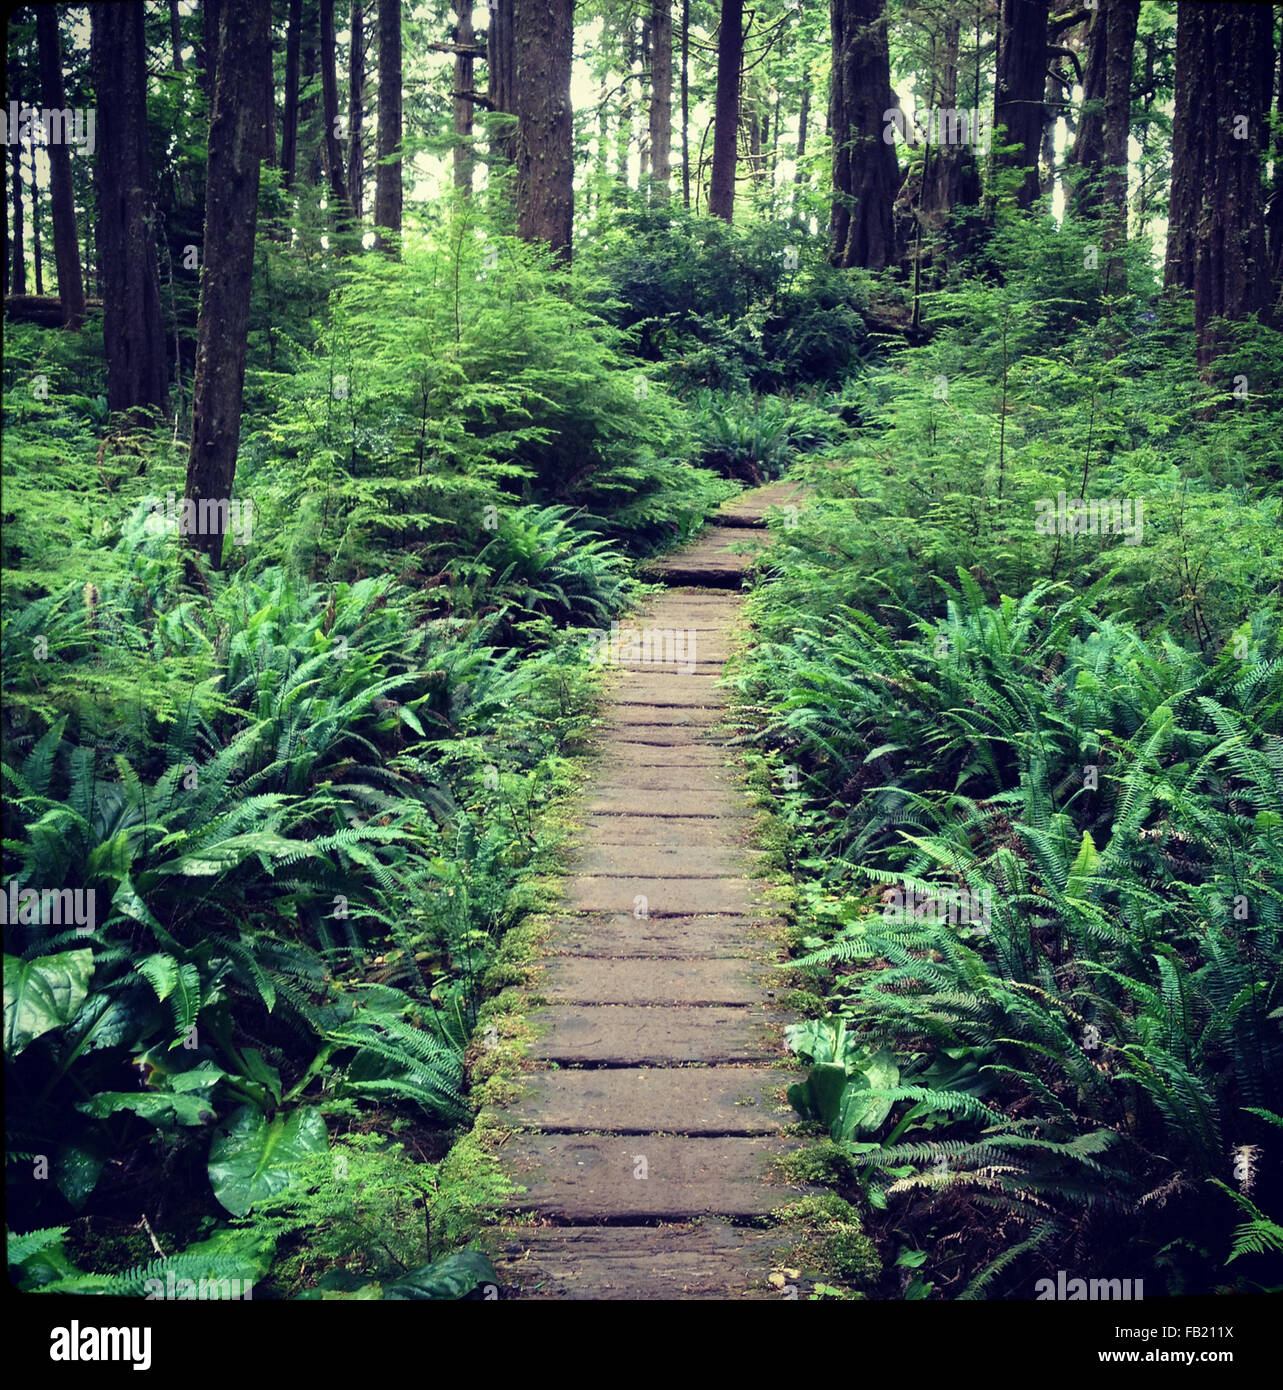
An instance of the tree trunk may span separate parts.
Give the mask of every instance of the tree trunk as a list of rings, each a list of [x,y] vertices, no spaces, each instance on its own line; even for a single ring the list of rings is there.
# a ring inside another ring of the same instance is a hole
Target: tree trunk
[[[898,162],[893,145],[885,141],[885,112],[895,105],[890,83],[889,50],[883,0],[833,0],[831,11],[832,49],[833,53],[830,110],[833,146],[833,200],[830,222],[830,256],[834,266],[880,268],[898,261],[893,210],[900,183]]]
[[[516,200],[519,235],[525,240],[549,243],[559,260],[567,262],[571,254],[573,205],[573,132],[570,88],[573,46],[573,0],[517,0],[515,13],[516,89],[518,122],[516,160]]]
[[[1056,176],[1055,127],[1061,111],[1062,88],[1056,75],[1050,69],[1045,77],[1043,106],[1044,116],[1041,136],[1039,166],[1039,196],[1047,196],[1054,193]]]
[[[471,197],[473,185],[474,157],[473,140],[474,104],[465,94],[474,90],[474,55],[460,51],[455,55],[454,76],[454,128],[456,139],[454,151],[454,184],[464,197]],[[473,8],[472,0],[456,0],[456,41],[461,48],[474,45]]]
[[[682,0],[681,41],[681,67],[680,88],[682,155],[683,203],[686,210],[691,207],[689,133],[689,0]]]
[[[1105,176],[1104,199],[1108,223],[1104,232],[1104,242],[1111,255],[1108,280],[1113,290],[1123,290],[1124,267],[1121,259],[1113,255],[1127,240],[1127,163],[1134,47],[1139,15],[1139,0],[1113,0],[1109,7],[1107,42],[1104,155]]]
[[[316,10],[312,0],[308,0],[302,14],[300,45],[301,74],[298,118],[299,122],[299,145],[302,162],[301,177],[314,188],[320,183],[323,171],[323,132],[318,136],[319,115],[314,81],[320,72],[319,29]]]
[[[762,129],[764,122],[757,109],[757,99],[755,95],[747,104],[748,108],[746,112],[748,169],[749,175],[754,182],[760,184],[764,174]]]
[[[206,184],[205,251],[201,282],[191,439],[185,495],[195,509],[198,526],[188,541],[218,569],[229,521],[241,417],[261,154],[263,147],[263,93],[270,21],[270,0],[238,0],[223,6],[220,21],[217,79],[210,125]]]
[[[63,308],[63,323],[70,328],[78,328],[83,321],[85,310],[85,294],[81,268],[70,151],[64,142],[52,142],[46,148],[50,169],[50,187],[55,259],[59,294]],[[36,7],[36,17],[43,104],[50,109],[65,109],[66,105],[57,12],[53,7]]]
[[[672,75],[672,0],[654,0],[651,18],[652,68],[652,98],[650,114],[650,133],[652,176],[657,195],[662,198],[668,198],[671,178]]]
[[[302,0],[290,0],[286,45],[285,83],[281,153],[282,184],[288,190],[296,177],[299,122],[300,41],[302,22]]]
[[[1272,15],[1268,8],[1242,5],[1211,6],[1183,1],[1178,7],[1173,138],[1173,167],[1165,277],[1167,288],[1193,290],[1198,362],[1206,374],[1218,350],[1211,322],[1218,317],[1239,320],[1270,307],[1270,283],[1261,194],[1262,164],[1266,140],[1264,114],[1270,106],[1273,60]]]
[[[1172,166],[1164,277],[1165,288],[1193,290],[1196,245],[1203,190],[1208,180],[1208,167],[1215,143],[1207,120],[1216,109],[1213,93],[1207,89],[1212,76],[1208,70],[1208,56],[1201,50],[1206,42],[1206,16],[1201,7],[1188,3],[1178,6],[1176,62],[1173,81],[1174,109],[1172,136]]]
[[[0,164],[0,192],[3,196],[4,206],[0,221],[0,293],[8,293],[10,287],[9,272],[10,265],[8,169]],[[7,113],[9,100],[8,79],[8,43],[0,43],[0,102]]]
[[[743,43],[743,0],[722,0],[718,45],[717,83],[714,125],[714,146],[708,212],[731,223],[734,211],[741,70]]]
[[[652,71],[651,46],[651,26],[649,17],[643,17],[642,22],[639,54],[640,58],[640,66],[638,86],[638,105],[642,105],[641,94],[643,83],[649,85]],[[650,176],[650,126],[648,109],[648,117],[645,124],[645,135],[639,127],[638,138],[639,166],[638,189],[646,190]]]
[[[1022,170],[1022,178],[1016,190],[1016,206],[1028,209],[1039,197],[1038,159],[1043,127],[1049,0],[1002,0],[999,33],[994,125],[1006,127],[1006,143],[1020,146],[1012,154],[996,157],[996,166]]]
[[[91,59],[97,104],[97,144],[94,171],[98,208],[98,265],[104,309],[103,333],[106,354],[109,410],[144,413],[150,408],[166,411],[168,403],[167,366],[156,255],[147,134],[145,22],[142,0],[92,7]]]
[[[810,117],[811,94],[809,73],[803,72],[803,86],[799,116],[798,137],[796,146],[794,184],[799,187],[804,183],[804,161],[806,153],[808,129]]]
[[[63,313],[61,301],[57,296],[45,296],[25,295],[19,296],[5,295],[2,313],[5,319],[15,322],[26,322],[50,329],[62,327]],[[101,301],[91,299],[86,301],[87,310],[101,310]]]
[[[12,171],[13,227],[10,293],[14,295],[26,295],[25,235],[20,141],[16,141],[10,148]]]
[[[769,167],[768,178],[771,191],[771,205],[773,213],[775,203],[775,190],[779,161],[782,99],[783,97],[781,84],[775,86],[775,96],[770,128]]]
[[[202,61],[202,86],[211,105],[216,82],[216,74],[218,51],[218,36],[219,14],[222,0],[201,0],[203,44]]]
[[[598,108],[597,162],[596,175],[597,191],[596,211],[598,215],[608,203],[609,161],[609,81],[603,77],[601,98]]]
[[[1083,101],[1069,163],[1082,170],[1075,191],[1074,205],[1080,213],[1090,213],[1100,206],[1105,160],[1104,121],[1108,48],[1109,5],[1092,12],[1087,37],[1087,58],[1083,75]]]
[[[623,46],[625,78],[622,87],[616,142],[617,178],[621,190],[626,191],[629,185],[628,170],[629,155],[633,136],[634,106],[633,85],[636,63],[636,37],[629,18]]]
[[[352,0],[350,15],[349,90],[349,136],[347,166],[347,193],[354,217],[359,221],[364,215],[364,160],[363,141],[365,86],[365,49],[363,0]]]
[[[1267,232],[1276,300],[1274,315],[1276,322],[1283,321],[1283,44],[1280,45],[1276,90],[1275,123],[1272,155],[1273,167],[1273,187],[1267,206]]]
[[[184,70],[182,54],[182,40],[178,0],[169,0],[169,19],[173,66],[174,70],[180,72]]]
[[[399,152],[402,136],[402,85],[401,0],[378,0],[379,75],[376,188],[374,217],[376,226],[395,235],[386,237],[376,232],[376,245],[393,255],[397,254],[402,221],[402,163]]]
[[[334,12],[335,0],[320,0],[320,22],[323,129],[321,145],[324,171],[328,182],[328,199],[333,205],[331,212],[333,223],[341,239],[352,231],[351,207],[348,201],[346,179],[339,129],[338,86],[335,19]]]
[[[492,114],[516,116],[515,74],[516,70],[515,35],[515,0],[495,0],[491,6],[486,51],[488,78],[488,101]],[[489,142],[491,160],[510,166],[515,159],[516,147],[515,122],[507,121],[494,125]]]
[[[30,162],[33,240],[33,264],[36,296],[44,296],[42,239],[40,215],[40,191],[37,166],[35,140],[30,144]]]
[[[937,140],[930,148],[924,173],[920,207],[923,215],[938,232],[957,201],[961,148],[955,144]],[[956,109],[960,34],[960,21],[955,17],[946,21],[943,52],[939,69],[940,111]]]
[[[275,166],[277,162],[276,105],[274,47],[274,37],[269,27],[265,63],[265,77],[263,93],[263,162],[270,167]]]

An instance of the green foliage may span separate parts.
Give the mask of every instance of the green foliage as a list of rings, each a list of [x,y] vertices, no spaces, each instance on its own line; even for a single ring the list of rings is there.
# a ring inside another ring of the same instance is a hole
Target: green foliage
[[[630,592],[623,559],[556,509],[505,506],[505,527],[456,589],[418,594],[386,576],[321,584],[257,557],[221,576],[192,570],[174,539],[149,526],[146,506],[124,499],[103,517],[108,540],[88,589],[69,583],[5,606],[6,886],[18,908],[6,928],[6,1066],[11,1118],[10,1199],[23,1224],[112,1207],[119,1176],[159,1162],[187,1167],[190,1201],[214,1200],[240,1214],[290,1185],[308,1147],[325,1143],[323,1112],[354,1105],[404,1111],[448,1133],[469,1115],[462,1063],[491,956],[521,908],[519,880],[543,850],[539,813],[560,786],[562,744],[576,737],[587,698],[586,657],[572,622],[603,622]],[[32,1183],[27,1155],[50,1154],[53,1184]],[[88,931],[79,933],[62,899],[90,905]]]
[[[297,1181],[298,1171],[306,1156],[327,1148],[326,1127],[319,1111],[308,1107],[297,1108],[286,1118],[279,1116],[269,1119],[249,1106],[235,1112],[216,1136],[210,1150],[208,1170],[215,1196],[232,1215],[243,1215]]]
[[[465,1067],[484,987],[513,977],[501,947],[548,855],[550,808],[590,721],[592,684],[579,627],[602,628],[634,592],[631,559],[690,536],[736,484],[778,477],[792,460],[816,500],[780,526],[752,613],[758,647],[739,667],[743,729],[781,779],[778,816],[802,906],[799,955],[817,1016],[788,1033],[810,1070],[787,1094],[830,1137],[783,1171],[842,1189],[795,1205],[806,1255],[828,1276],[870,1286],[885,1263],[904,1298],[1027,1295],[1031,1275],[1078,1251],[1157,1266],[1171,1291],[1276,1286],[1280,1168],[1270,1139],[1283,1072],[1283,858],[1278,443],[1283,337],[1261,324],[1220,325],[1214,368],[1197,370],[1188,304],[1160,295],[1144,241],[1097,269],[1098,223],[998,212],[991,229],[964,228],[918,280],[833,270],[825,260],[826,147],[814,143],[792,192],[752,173],[733,225],[618,188],[604,151],[585,188],[596,220],[570,271],[512,235],[504,180],[408,217],[399,260],[356,246],[301,172],[318,150],[320,102],[302,123],[298,182],[263,176],[236,492],[255,514],[214,573],[154,520],[156,499],[183,493],[198,284],[181,251],[200,240],[207,108],[201,73],[191,68],[150,84],[148,127],[177,418],[152,431],[109,415],[99,323],[72,334],[7,325],[4,370],[4,892],[11,1279],[26,1290],[146,1296],[156,1281],[265,1277],[273,1294],[323,1299],[473,1298],[495,1271],[469,1244],[507,1183],[466,1126],[473,1106]],[[804,7],[745,69],[746,108],[822,80],[828,42],[822,8]],[[1161,100],[1137,114],[1144,220],[1160,214],[1166,123]],[[1128,503],[1132,534],[1064,527],[1060,496]],[[443,67],[406,148],[448,148],[448,81]],[[1142,16],[1159,91],[1170,88],[1172,20]],[[142,1193],[171,1223],[157,1260],[134,1227]],[[610,23],[589,59],[600,78],[623,53]],[[132,1235],[96,1240],[91,1223],[123,1213]],[[896,64],[921,68],[918,39],[895,35]],[[18,72],[31,56],[31,21],[15,28]],[[71,61],[69,101],[86,100],[84,62]]]
[[[451,610],[463,616],[484,614],[500,632],[510,632],[514,621],[541,615],[561,624],[599,626],[608,613],[617,610],[628,591],[626,559],[590,531],[575,527],[567,507],[527,508],[495,514],[494,535],[473,559],[452,561]]]
[[[1090,232],[1069,220],[1063,227],[1023,219],[1002,230],[1003,281],[961,280],[923,299],[932,338],[849,381],[835,406],[864,427],[853,444],[807,472],[824,503],[779,539],[783,564],[809,570],[808,611],[824,614],[847,603],[892,626],[902,623],[901,608],[915,615],[938,613],[944,595],[937,581],[965,567],[992,603],[1002,594],[1027,594],[1043,578],[1083,589],[1110,575],[1110,613],[1143,628],[1159,619],[1177,641],[1210,652],[1255,609],[1278,614],[1279,453],[1273,423],[1283,396],[1283,340],[1270,329],[1240,325],[1211,382],[1199,379],[1184,305],[1141,294],[1105,296],[1100,271],[1083,269]],[[1061,493],[1068,500],[1129,503],[1132,535],[1073,530],[1059,521]]]
[[[1245,1194],[1235,1191],[1219,1180],[1211,1179],[1213,1183],[1224,1191],[1247,1218],[1236,1227],[1232,1234],[1233,1246],[1226,1265],[1244,1256],[1265,1256],[1271,1253],[1283,1256],[1283,1225],[1270,1219]]]
[[[241,485],[276,519],[302,515],[303,526],[273,527],[269,555],[308,533],[307,563],[352,565],[394,547],[422,555],[425,566],[485,535],[487,508],[508,509],[516,499],[584,506],[594,512],[628,471],[633,493],[658,493],[670,480],[662,462],[676,441],[676,413],[664,395],[628,367],[622,335],[591,311],[592,283],[553,281],[543,256],[485,221],[470,204],[405,237],[403,264],[374,253],[349,261],[313,350],[253,383],[278,405],[244,441]]]
[[[87,1272],[74,1267],[63,1245],[67,1227],[53,1227],[18,1235],[7,1231],[7,1255],[10,1279],[21,1291],[140,1298],[235,1298],[248,1296],[262,1271],[261,1257],[242,1241],[216,1240],[202,1242],[174,1255],[163,1256],[125,1271],[108,1274]]]
[[[773,579],[751,601],[760,643],[740,664],[743,718],[779,779],[779,821],[792,828],[803,915],[798,966],[830,971],[829,1016],[795,1030],[794,1044],[814,1065],[789,1098],[846,1144],[852,1192],[932,1255],[918,1282],[943,1297],[1026,1296],[1035,1271],[1086,1247],[1096,1259],[1155,1260],[1173,1292],[1219,1287],[1220,1268],[1236,1251],[1272,1253],[1269,1209],[1280,1187],[1277,1161],[1260,1163],[1261,1202],[1237,1231],[1199,1195],[1203,1183],[1227,1180],[1234,1147],[1263,1143],[1264,1106],[1283,1084],[1279,981],[1283,976],[1283,821],[1279,809],[1283,676],[1277,584],[1278,491],[1267,483],[1279,358],[1272,333],[1240,330],[1246,401],[1214,382],[1189,390],[1195,375],[1178,307],[1102,294],[1099,273],[1083,271],[1083,229],[1001,223],[1002,283],[960,280],[924,302],[933,336],[858,377],[839,408],[860,427],[852,445],[804,469],[817,498],[772,547]],[[1145,528],[1137,538],[1038,531],[1038,498],[1140,498]],[[891,1051],[898,1074],[871,1087],[884,1111],[880,1124],[861,1134],[850,1067]]]
[[[874,1084],[887,1108],[910,1100],[890,1139],[856,1148],[856,1162],[882,1171],[884,1194],[931,1207],[942,1189],[973,1188],[979,1206],[1001,1199],[1013,1212],[1058,1211],[1042,1240],[1065,1239],[1078,1221],[1129,1194],[1142,1216],[1138,1234],[1155,1240],[1188,1206],[1178,1195],[1157,1206],[1169,1184],[1222,1171],[1231,1137],[1222,1117],[1276,1093],[1283,1071],[1283,1047],[1272,1024],[1283,966],[1283,821],[1275,810],[1280,699],[1278,633],[1262,620],[1246,627],[1242,661],[1228,648],[1214,663],[1091,614],[1092,593],[1057,602],[1046,587],[993,608],[963,570],[944,617],[900,639],[852,609],[794,630],[792,643],[758,649],[750,669],[780,711],[764,734],[805,777],[789,813],[816,849],[800,867],[816,878],[811,900],[843,898],[856,910],[832,916],[800,963],[837,969],[834,1001],[865,1055],[890,1042],[956,1074]],[[851,1137],[845,1077],[820,1064],[790,1096],[799,1109]],[[967,1057],[997,1086],[987,1110],[962,1101]],[[794,1045],[822,1064],[816,1042],[833,1024],[804,1024]],[[913,1138],[927,1121],[959,1138]],[[881,911],[865,892],[901,894]],[[1120,1146],[1120,1151],[1104,1163],[1101,1145]]]
[[[886,1098],[899,1084],[899,1068],[886,1048],[874,1053],[854,1045],[854,1034],[848,1034],[845,1019],[821,1020],[789,1026],[787,1035],[790,1048],[808,1059],[812,1066],[805,1082],[788,1087],[788,1099],[799,1113],[826,1126],[835,1140],[850,1140],[857,1132],[878,1130],[887,1118],[894,1100]]]
[[[77,950],[25,961],[5,956],[4,963],[4,1038],[6,1055],[16,1057],[38,1037],[65,1024],[78,1012],[88,993],[89,978],[93,970],[93,956],[90,950]]]
[[[451,1252],[458,1209],[477,1199],[482,1185],[443,1166],[411,1159],[404,1144],[376,1134],[353,1131],[335,1138],[329,1153],[317,1155],[302,1165],[299,1181],[240,1223],[246,1232],[279,1250],[271,1278],[281,1293],[313,1299],[351,1297],[422,1298],[462,1297],[479,1283],[495,1281],[494,1269],[475,1251]]]
[[[700,444],[702,463],[720,473],[751,485],[758,485],[781,472],[790,451],[790,439],[785,411],[779,408],[780,402],[742,397],[718,401],[706,392],[697,397],[696,427]]]
[[[694,216],[671,204],[648,206],[639,201],[614,212],[608,228],[588,246],[586,259],[609,283],[608,318],[635,334],[637,351],[644,360],[661,363],[664,376],[682,391],[693,389],[775,391],[822,383],[836,384],[870,354],[869,333],[863,314],[868,290],[859,277],[833,270],[824,259],[819,241],[799,222],[757,220],[729,225],[717,218]]]

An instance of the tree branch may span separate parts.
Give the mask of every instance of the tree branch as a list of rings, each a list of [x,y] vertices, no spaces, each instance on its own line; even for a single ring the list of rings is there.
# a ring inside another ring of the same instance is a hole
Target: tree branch
[[[1078,85],[1084,85],[1083,74],[1078,55],[1071,49],[1061,46],[1049,45],[1048,50],[1049,55],[1061,56],[1067,58],[1073,66],[1076,76]]]
[[[1049,22],[1048,32],[1053,35],[1058,35],[1063,32],[1090,18],[1091,11],[1083,7],[1061,16],[1052,18]]]
[[[484,43],[462,44],[439,42],[427,42],[422,46],[427,50],[435,52],[449,53],[484,58],[488,52]]]

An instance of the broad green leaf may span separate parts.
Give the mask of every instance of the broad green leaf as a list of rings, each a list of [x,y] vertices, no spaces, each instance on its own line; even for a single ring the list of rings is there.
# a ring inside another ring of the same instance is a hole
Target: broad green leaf
[[[228,1074],[223,1069],[209,1062],[204,1062],[186,1071],[169,1074],[166,1079],[167,1085],[172,1092],[187,1093],[211,1089]]]
[[[217,1117],[206,1096],[189,1093],[147,1092],[100,1092],[89,1101],[77,1103],[76,1109],[95,1118],[103,1118],[122,1111],[132,1112],[140,1118],[158,1126],[164,1126],[176,1123],[183,1126],[196,1126],[212,1122]]]
[[[85,1000],[94,966],[92,950],[79,949],[24,961],[16,957],[4,956],[4,1024],[6,1053],[11,1059],[19,1055],[32,1041],[55,1028],[65,1025],[74,1017]]]
[[[246,1068],[246,1075],[265,1089],[275,1103],[279,1105],[281,1100],[281,1081],[279,1071],[265,1062],[259,1049],[245,1048],[242,1053]]]
[[[128,877],[133,858],[133,851],[129,831],[121,830],[109,839],[97,845],[90,853],[86,861],[86,877],[91,881],[98,880],[125,881]]]
[[[67,1144],[62,1147],[55,1159],[53,1170],[55,1185],[75,1210],[81,1210],[98,1183],[105,1160],[103,1155],[97,1151],[74,1144]]]
[[[884,1094],[899,1084],[899,1070],[892,1054],[884,1049],[870,1057],[862,1067],[859,1075],[850,1080],[842,1096],[841,1106],[834,1137],[847,1140],[859,1131],[875,1131],[884,1123],[894,1102]]]
[[[843,1093],[847,1083],[847,1069],[840,1064],[823,1063],[813,1067],[805,1081],[789,1087],[787,1093],[789,1101],[800,1114],[821,1123],[827,1128],[833,1125],[839,1114]]]
[[[408,706],[402,705],[398,710],[401,719],[422,737],[426,737],[425,731],[417,716]]]
[[[468,1250],[450,1255],[383,1285],[383,1297],[390,1301],[419,1300],[458,1300],[481,1284],[498,1281],[490,1259],[479,1252]]]
[[[287,1117],[281,1114],[270,1120],[249,1106],[240,1108],[215,1138],[210,1150],[208,1173],[217,1199],[233,1215],[245,1215],[255,1206],[285,1191],[296,1181],[307,1158],[328,1148],[328,1136],[320,1111],[310,1107],[299,1108]]]
[[[123,877],[113,895],[112,902],[113,909],[130,918],[152,928],[160,926],[128,877]]]
[[[186,876],[213,876],[238,865],[255,854],[279,858],[291,852],[302,853],[309,849],[307,842],[293,841],[272,832],[258,831],[234,836],[189,855],[184,855],[158,868],[157,872],[165,875],[180,874]]]

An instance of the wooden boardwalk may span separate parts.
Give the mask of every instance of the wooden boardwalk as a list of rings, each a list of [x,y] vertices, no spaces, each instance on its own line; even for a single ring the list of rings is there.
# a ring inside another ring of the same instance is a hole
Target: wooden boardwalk
[[[505,1286],[521,1297],[632,1299],[766,1297],[779,1238],[749,1224],[799,1194],[766,1173],[772,1161],[799,1143],[782,1133],[794,1118],[785,1098],[783,1015],[773,1001],[779,986],[769,967],[780,956],[749,840],[750,808],[718,725],[727,711],[727,692],[718,682],[742,602],[741,577],[770,535],[762,528],[767,509],[796,499],[793,484],[778,484],[738,497],[692,545],[654,565],[650,573],[673,586],[627,624],[638,632],[645,663],[628,654],[624,632],[603,712],[601,756],[583,808],[584,823],[537,989],[549,1003],[530,1017],[537,1032],[521,1096],[498,1114],[515,1131],[502,1150],[505,1171],[526,1190],[510,1203],[524,1218],[499,1232],[496,1267]]]

